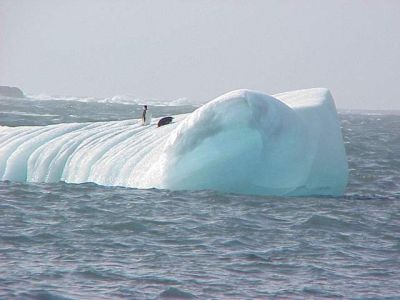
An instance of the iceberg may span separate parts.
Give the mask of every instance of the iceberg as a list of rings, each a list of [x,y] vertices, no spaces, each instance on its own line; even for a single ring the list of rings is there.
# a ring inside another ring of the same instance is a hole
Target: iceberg
[[[190,114],[174,116],[174,123],[157,128],[157,119],[149,126],[142,126],[139,120],[86,123],[62,124],[37,127],[30,126],[18,127],[0,127],[0,179],[35,182],[52,182],[63,181],[71,183],[93,182],[102,185],[181,190],[191,190],[208,189],[225,192],[261,195],[301,196],[310,195],[340,195],[344,193],[348,178],[348,166],[339,122],[334,102],[329,89],[317,88],[277,94],[273,96],[250,90],[236,90],[223,95],[205,104]]]

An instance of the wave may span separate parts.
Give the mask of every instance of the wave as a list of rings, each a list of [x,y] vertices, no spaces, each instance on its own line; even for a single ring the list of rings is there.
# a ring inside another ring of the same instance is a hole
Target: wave
[[[102,103],[115,104],[138,105],[167,106],[200,106],[202,103],[191,101],[187,98],[184,97],[176,99],[168,99],[164,100],[160,99],[151,99],[139,98],[132,95],[117,95],[110,97],[103,98],[97,97],[88,97],[66,96],[56,95],[40,94],[35,95],[27,95],[26,99],[34,101],[74,101],[88,103]]]

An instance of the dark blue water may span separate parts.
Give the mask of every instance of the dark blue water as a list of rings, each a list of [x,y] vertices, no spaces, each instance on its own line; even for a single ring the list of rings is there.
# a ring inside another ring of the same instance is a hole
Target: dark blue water
[[[325,298],[366,299],[400,299],[400,115],[340,114],[350,169],[350,182],[345,196],[338,198],[292,198],[258,197],[217,193],[212,191],[176,192],[161,190],[141,190],[113,187],[104,187],[93,184],[36,184],[12,182],[0,182],[0,299],[283,299]],[[0,105],[2,111],[0,125],[46,124],[61,121],[87,121],[89,114],[80,116],[77,102],[43,104],[36,101],[22,105],[19,101],[7,102],[3,100]],[[103,104],[109,107],[95,107],[89,117],[93,119],[120,119],[139,111],[139,107],[126,105],[122,116],[120,105]],[[28,114],[30,105],[36,108],[35,114]]]

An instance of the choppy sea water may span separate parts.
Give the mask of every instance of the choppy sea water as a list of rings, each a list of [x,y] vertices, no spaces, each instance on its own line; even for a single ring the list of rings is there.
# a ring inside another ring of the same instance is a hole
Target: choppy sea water
[[[350,182],[344,197],[334,198],[303,197],[299,198],[258,197],[218,193],[213,191],[177,192],[156,189],[142,190],[117,187],[104,187],[93,184],[36,184],[16,182],[0,182],[0,299],[270,299],[339,298],[366,299],[400,299],[400,116],[387,114],[340,113],[350,169]],[[14,126],[102,120],[117,120],[140,115],[140,107],[135,105],[109,104],[85,104],[72,101],[51,101],[45,103],[2,99],[0,103],[0,125]],[[154,115],[190,111],[191,107],[153,107]]]

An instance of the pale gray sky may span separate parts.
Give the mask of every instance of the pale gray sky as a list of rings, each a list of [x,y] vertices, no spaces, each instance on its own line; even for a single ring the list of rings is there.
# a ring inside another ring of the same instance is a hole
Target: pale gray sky
[[[259,90],[268,94],[312,87],[326,87],[331,89],[339,108],[400,109],[400,1],[396,0],[315,0],[279,0],[275,1],[229,0],[161,0],[157,1],[111,0],[0,0],[0,85],[20,86],[27,94],[43,93],[65,95],[106,97],[119,94],[129,94],[144,98],[173,99],[184,97],[198,101],[208,100],[233,89],[244,88]]]

